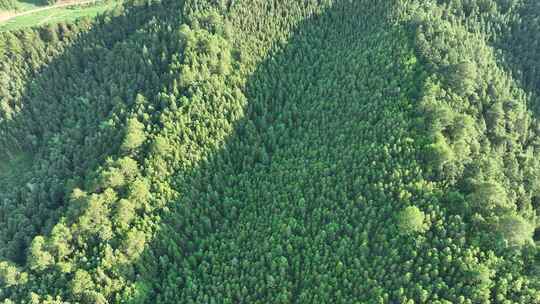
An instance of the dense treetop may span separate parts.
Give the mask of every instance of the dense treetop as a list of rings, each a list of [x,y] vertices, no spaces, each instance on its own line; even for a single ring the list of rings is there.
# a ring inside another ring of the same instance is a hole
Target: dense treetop
[[[537,3],[529,0],[438,1],[300,0],[166,0],[130,2],[94,20],[0,33],[0,224],[0,301],[6,303],[540,303],[540,252],[535,242],[540,204],[540,127],[537,116],[539,76]]]

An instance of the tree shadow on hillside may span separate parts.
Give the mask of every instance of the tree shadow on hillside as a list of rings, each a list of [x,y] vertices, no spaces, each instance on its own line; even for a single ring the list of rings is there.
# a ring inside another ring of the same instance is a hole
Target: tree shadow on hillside
[[[0,257],[24,264],[26,248],[36,234],[47,234],[63,214],[67,195],[70,187],[81,186],[84,177],[99,165],[119,147],[117,133],[107,124],[126,109],[134,106],[133,101],[137,93],[147,93],[152,96],[160,87],[137,75],[138,62],[130,64],[129,60],[138,59],[133,54],[141,54],[145,44],[152,43],[139,31],[153,18],[176,18],[172,14],[159,9],[161,4],[131,6],[126,15],[114,13],[98,17],[98,21],[90,23],[90,29],[80,32],[64,49],[54,52],[56,57],[27,81],[22,93],[22,107],[10,120],[4,121],[2,126],[16,142],[6,142],[0,150],[10,149],[13,155],[19,154],[32,155],[29,172],[19,172],[19,187],[12,188],[8,197],[0,207],[0,221],[7,227],[0,236]],[[61,24],[57,27],[51,26],[38,30],[43,38],[54,41],[73,34],[69,25]],[[114,102],[119,98],[126,103],[123,108]],[[16,36],[24,37],[24,30],[14,32]],[[126,44],[130,40],[138,40],[138,44]],[[110,75],[119,77],[112,80]]]
[[[540,28],[540,23],[538,20],[538,13],[540,9],[540,3],[535,0],[527,0],[522,2],[517,12],[519,15],[519,19],[514,18],[512,22],[506,25],[510,28],[500,36],[495,43],[491,44],[500,51],[500,54],[503,58],[503,62],[513,74],[513,78],[519,82],[520,87],[533,96],[531,102],[528,106],[534,113],[537,119],[540,115],[540,52],[538,52],[540,38],[539,34]]]
[[[171,210],[163,213],[160,231],[144,252],[138,266],[139,279],[136,285],[140,295],[132,303],[319,303],[355,294],[357,299],[364,297],[358,289],[353,290],[339,268],[359,270],[343,246],[360,246],[360,240],[351,235],[347,227],[357,226],[364,211],[355,201],[361,190],[353,182],[362,176],[360,168],[351,167],[368,153],[364,139],[370,128],[382,129],[379,114],[394,108],[398,97],[394,86],[401,86],[404,92],[413,79],[400,70],[398,62],[392,62],[391,56],[408,47],[401,42],[394,41],[390,23],[382,25],[392,11],[395,2],[340,1],[321,15],[308,18],[298,26],[285,46],[266,58],[249,78],[245,94],[248,102],[244,117],[235,123],[235,129],[222,147],[189,172],[177,172],[173,179],[181,198],[170,204]],[[381,219],[366,231],[373,233],[390,218]],[[392,127],[398,132],[407,133],[405,126],[397,123]],[[388,138],[375,138],[373,144],[385,143]],[[357,82],[372,86],[369,94]],[[378,52],[384,52],[387,59],[378,58]],[[325,299],[319,297],[321,293],[329,293]],[[335,280],[336,286],[324,285]],[[343,226],[336,227],[337,218]],[[384,207],[391,210],[392,204]]]

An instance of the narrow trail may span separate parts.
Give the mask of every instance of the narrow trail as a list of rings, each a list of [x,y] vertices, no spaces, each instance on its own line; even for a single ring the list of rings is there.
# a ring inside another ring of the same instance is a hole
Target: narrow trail
[[[70,1],[57,4],[40,8],[35,9],[19,13],[15,13],[11,12],[0,13],[0,23],[6,22],[14,18],[26,15],[32,14],[38,12],[52,9],[57,8],[71,6],[88,4],[97,2],[100,0],[87,0],[85,1]]]

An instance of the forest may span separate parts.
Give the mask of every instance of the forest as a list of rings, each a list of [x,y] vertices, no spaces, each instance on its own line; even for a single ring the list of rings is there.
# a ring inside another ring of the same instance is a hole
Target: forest
[[[0,304],[121,303],[331,303],[540,304],[540,12],[540,1],[524,0],[127,0],[97,17],[0,32]],[[14,1],[0,0],[0,6],[8,6]]]

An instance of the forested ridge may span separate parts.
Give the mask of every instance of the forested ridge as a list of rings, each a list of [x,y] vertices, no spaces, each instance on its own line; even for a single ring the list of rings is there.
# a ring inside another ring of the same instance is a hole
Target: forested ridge
[[[144,1],[133,0],[96,19],[0,33],[0,302],[18,303],[540,303],[540,267],[539,234],[540,182],[539,67],[538,49],[539,7],[533,0],[440,0],[436,1],[300,0],[178,0]]]

